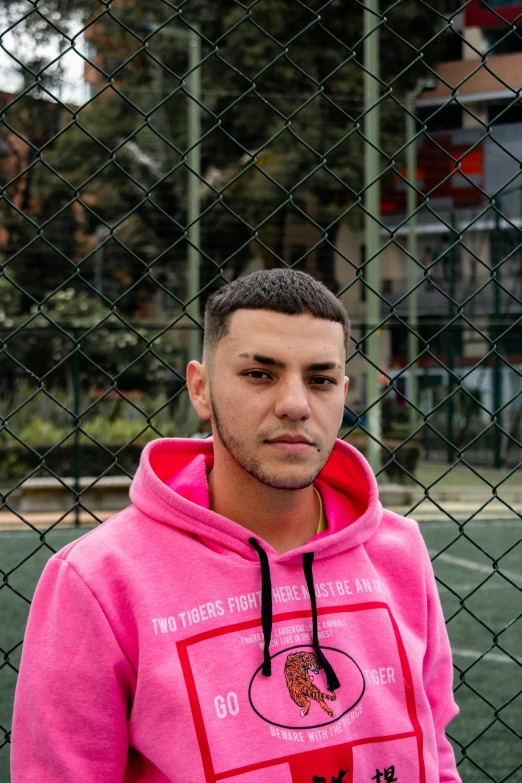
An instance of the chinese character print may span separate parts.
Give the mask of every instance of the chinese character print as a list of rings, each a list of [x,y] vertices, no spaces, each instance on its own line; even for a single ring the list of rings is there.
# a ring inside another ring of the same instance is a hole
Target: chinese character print
[[[375,776],[373,776],[371,780],[375,780],[378,783],[394,783],[398,780],[395,776],[395,768],[393,765],[385,769],[381,772],[377,768]]]
[[[340,769],[338,775],[331,777],[331,783],[345,783],[344,776],[347,774],[348,770]],[[325,777],[321,777],[314,775],[312,778],[312,783],[327,783],[326,779]]]

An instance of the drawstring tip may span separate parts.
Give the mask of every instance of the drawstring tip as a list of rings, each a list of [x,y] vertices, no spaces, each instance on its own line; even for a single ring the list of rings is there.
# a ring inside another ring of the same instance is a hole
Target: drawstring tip
[[[317,626],[317,618],[316,597],[314,587],[312,568],[312,564],[314,559],[314,552],[308,552],[303,555],[303,568],[311,604],[312,612],[313,634],[313,644],[316,654],[317,659],[324,670],[326,678],[328,690],[334,691],[340,687],[340,682],[332,666],[326,658],[320,646],[318,637]]]
[[[341,687],[340,682],[332,666],[324,654],[321,648],[318,648],[317,651],[318,655],[317,656],[321,663],[323,667],[326,677],[328,691],[335,691]]]
[[[271,660],[266,661],[266,659],[262,667],[262,674],[266,677],[270,677],[272,673]]]

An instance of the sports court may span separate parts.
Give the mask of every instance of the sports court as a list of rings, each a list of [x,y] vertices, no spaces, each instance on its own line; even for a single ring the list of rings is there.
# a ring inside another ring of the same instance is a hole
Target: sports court
[[[477,513],[476,504],[446,503],[443,511],[430,501],[426,501],[411,515],[418,520],[433,561],[454,655],[456,698],[461,711],[452,724],[450,734],[455,744],[460,773],[465,783],[508,780],[512,783],[522,783],[522,769],[517,759],[522,719],[522,637],[521,607],[522,571],[520,565],[520,548],[522,525],[518,508],[510,509],[496,501]],[[46,534],[42,542],[37,531],[4,531],[0,533],[4,584],[0,612],[0,624],[3,629],[3,663],[0,669],[0,727],[8,727],[20,654],[20,646],[28,611],[28,603],[44,565],[52,553],[85,533],[85,529],[56,529]],[[9,783],[8,754],[2,753],[0,757],[0,783]]]

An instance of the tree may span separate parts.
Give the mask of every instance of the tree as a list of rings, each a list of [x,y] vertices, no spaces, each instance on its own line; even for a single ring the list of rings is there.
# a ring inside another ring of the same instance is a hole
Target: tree
[[[16,118],[29,149],[39,160],[26,176],[18,211],[4,204],[9,234],[6,255],[14,258],[6,268],[30,294],[19,305],[24,313],[61,285],[93,298],[113,307],[127,319],[135,318],[158,286],[181,300],[185,298],[186,240],[187,60],[187,42],[177,34],[197,24],[203,40],[201,72],[203,94],[201,260],[203,300],[218,282],[221,269],[229,279],[238,275],[253,255],[261,255],[266,263],[279,263],[288,215],[315,225],[323,238],[318,249],[318,265],[325,282],[335,291],[333,272],[334,243],[342,219],[361,222],[359,199],[363,177],[363,133],[362,6],[354,3],[348,14],[343,2],[264,0],[249,7],[220,0],[195,0],[176,12],[173,6],[119,0],[103,6],[93,0],[50,0],[45,9],[53,28],[36,12],[27,19],[37,37],[52,33],[61,41],[62,51],[69,45],[60,31],[77,32],[81,16],[95,54],[89,67],[95,95],[81,110],[50,99],[57,87],[40,63],[27,64],[26,79],[47,78],[46,100],[31,96],[29,114],[24,116],[16,101],[7,108],[6,119]],[[402,0],[385,11],[386,21],[381,30],[381,70],[399,100],[427,66],[419,64],[418,51],[423,48],[423,62],[435,62],[446,39],[437,35],[444,11],[455,10],[456,0],[440,0],[436,11],[415,0]],[[404,137],[396,103],[389,97],[382,112],[383,169]],[[5,3],[9,14],[20,14],[18,0]],[[96,293],[101,261],[103,265],[103,291]]]

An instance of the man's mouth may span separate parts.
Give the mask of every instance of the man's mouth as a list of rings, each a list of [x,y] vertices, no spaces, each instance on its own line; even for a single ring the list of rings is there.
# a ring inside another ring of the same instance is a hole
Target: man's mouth
[[[312,441],[303,435],[287,434],[283,434],[266,440],[267,443],[280,451],[285,451],[289,453],[305,453],[314,447]]]
[[[304,443],[312,446],[312,441],[305,436],[301,435],[284,434],[268,439],[268,442],[273,443],[281,442],[288,443]]]

